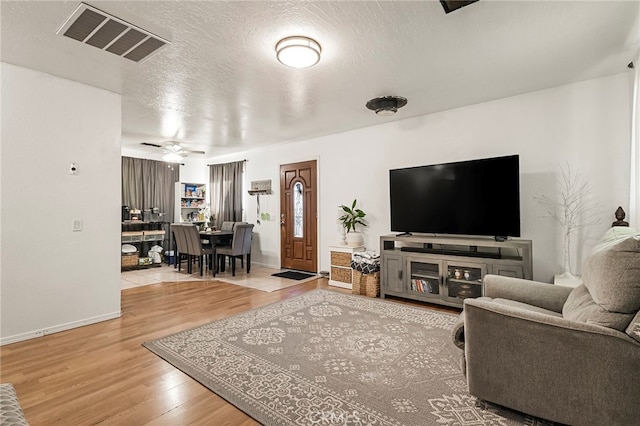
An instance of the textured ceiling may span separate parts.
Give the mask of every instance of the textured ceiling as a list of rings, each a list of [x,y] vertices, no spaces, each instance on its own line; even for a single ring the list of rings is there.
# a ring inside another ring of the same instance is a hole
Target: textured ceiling
[[[87,3],[170,40],[171,44],[140,65],[56,34],[57,30],[80,3],[73,1],[1,1],[1,61],[64,77],[122,94],[123,147],[137,147],[140,142],[182,141],[187,148],[205,150],[208,155],[218,155],[286,141],[295,141],[411,117],[625,71],[638,50],[638,2],[496,1],[482,0],[447,15],[438,1],[340,1],[326,2],[274,1],[91,1]],[[300,70],[284,67],[275,58],[274,46],[280,38],[292,35],[305,35],[315,39],[322,45],[322,59],[314,68]],[[406,97],[409,104],[392,117],[380,117],[365,108],[365,103],[374,96],[397,95]]]

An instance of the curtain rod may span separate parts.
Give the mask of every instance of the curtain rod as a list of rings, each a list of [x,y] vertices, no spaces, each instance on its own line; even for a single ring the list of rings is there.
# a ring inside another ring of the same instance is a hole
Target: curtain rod
[[[234,163],[232,162],[230,162],[228,163],[223,163],[207,164],[207,166],[217,165],[226,164]],[[248,160],[247,159],[243,159],[243,160],[236,161],[238,162],[242,161],[243,162],[248,162]]]

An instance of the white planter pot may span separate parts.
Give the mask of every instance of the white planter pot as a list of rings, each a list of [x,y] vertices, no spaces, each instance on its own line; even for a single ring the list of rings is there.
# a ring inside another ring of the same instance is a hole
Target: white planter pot
[[[346,235],[346,241],[347,245],[352,247],[363,246],[364,244],[364,238],[362,232],[353,231],[352,232],[348,232]]]

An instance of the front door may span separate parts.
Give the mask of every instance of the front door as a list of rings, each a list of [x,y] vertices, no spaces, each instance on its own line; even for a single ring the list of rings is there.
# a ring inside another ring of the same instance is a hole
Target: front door
[[[281,268],[312,272],[317,272],[317,200],[316,191],[317,173],[316,160],[283,165],[280,167],[281,221]]]

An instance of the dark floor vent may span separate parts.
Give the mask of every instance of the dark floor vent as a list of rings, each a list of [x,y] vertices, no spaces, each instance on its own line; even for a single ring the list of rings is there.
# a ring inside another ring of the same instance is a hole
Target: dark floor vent
[[[139,63],[147,59],[153,54],[170,42],[145,30],[93,7],[85,3],[81,3],[61,27],[57,33]]]

